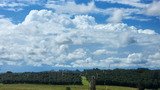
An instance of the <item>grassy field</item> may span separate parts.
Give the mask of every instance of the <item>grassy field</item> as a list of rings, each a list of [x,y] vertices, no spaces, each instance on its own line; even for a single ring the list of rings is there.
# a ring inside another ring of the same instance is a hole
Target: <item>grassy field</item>
[[[65,87],[70,87],[71,89],[72,90],[88,90],[88,86],[84,85],[80,86],[82,85],[72,85],[68,86],[62,85],[43,85],[29,84],[1,84],[0,86],[0,90],[64,90],[67,88]],[[97,86],[97,88],[96,86],[97,90],[136,90],[138,89],[126,87],[111,86]]]
[[[85,76],[80,77],[82,78],[82,84],[86,86],[90,85],[89,84],[89,82]]]

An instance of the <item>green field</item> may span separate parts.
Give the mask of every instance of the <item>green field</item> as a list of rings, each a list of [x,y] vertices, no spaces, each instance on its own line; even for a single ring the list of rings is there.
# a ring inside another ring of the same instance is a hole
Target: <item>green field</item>
[[[89,82],[85,76],[80,77],[82,78],[82,84],[86,86],[90,85],[89,84]]]
[[[66,87],[70,87],[71,89],[72,90],[88,90],[88,86],[84,85],[80,86],[82,85],[71,85],[67,86],[63,85],[42,85],[38,84],[40,85],[32,84],[1,84],[0,86],[0,90],[66,90]],[[126,87],[111,86],[97,86],[97,88],[96,86],[97,90],[136,90],[138,89]]]

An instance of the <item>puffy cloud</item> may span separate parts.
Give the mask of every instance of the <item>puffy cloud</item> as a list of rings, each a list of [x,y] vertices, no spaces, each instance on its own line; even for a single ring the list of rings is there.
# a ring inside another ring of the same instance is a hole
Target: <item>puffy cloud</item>
[[[70,43],[71,45],[72,41],[69,37],[68,37],[64,35],[59,35],[61,36],[57,36],[56,39],[55,39],[58,44],[69,44]]]
[[[77,15],[73,18],[66,14],[58,14],[51,11],[45,10],[32,10],[26,17],[24,21],[16,25],[12,23],[9,19],[3,18],[0,19],[1,24],[0,25],[0,64],[3,65],[7,64],[10,65],[12,64],[17,65],[29,65],[38,66],[45,65],[67,67],[104,67],[108,68],[109,63],[114,67],[124,67],[140,65],[145,65],[141,63],[152,63],[145,55],[145,50],[152,51],[152,54],[156,52],[157,48],[160,44],[159,39],[160,41],[160,35],[151,30],[146,30],[138,29],[132,26],[128,26],[127,24],[119,23],[96,24],[94,17],[86,15]],[[153,64],[153,66],[157,66],[157,64]],[[145,61],[148,60],[148,62]]]
[[[149,59],[153,60],[154,61],[159,61],[160,59],[160,52],[158,52],[152,55],[149,55]]]
[[[28,6],[34,4],[39,4],[41,1],[44,2],[44,0],[39,1],[41,0],[1,0],[0,3],[0,7],[5,8],[3,9],[14,11],[18,11],[23,10],[23,7]],[[41,4],[42,4],[42,3],[41,2]]]
[[[78,28],[84,29],[89,28],[89,25],[93,25],[96,24],[95,19],[94,17],[86,15],[80,15],[78,16],[79,15],[75,16],[75,17],[73,21],[73,22],[77,27]]]
[[[118,52],[114,51],[108,51],[104,49],[100,49],[93,52],[94,55],[102,55],[105,54],[103,55],[112,54],[116,54]]]
[[[6,30],[11,29],[15,26],[14,25],[11,21],[10,19],[6,18],[2,18],[4,17],[0,18],[0,23],[1,23],[0,27],[0,31],[4,29],[8,29]]]
[[[24,7],[31,5],[39,5],[43,7],[41,8],[46,8],[51,9],[57,13],[62,14],[62,13],[75,15],[80,14],[85,14],[92,13],[96,14],[98,13],[103,14],[111,17],[106,21],[117,23],[117,22],[121,22],[124,19],[129,19],[142,21],[146,21],[150,20],[148,18],[138,17],[136,15],[142,14],[154,16],[159,16],[159,1],[156,1],[150,4],[141,3],[140,0],[113,0],[95,0],[98,1],[104,1],[108,3],[116,3],[128,5],[135,7],[133,8],[122,8],[124,7],[118,8],[108,8],[104,9],[100,8],[97,8],[95,3],[97,2],[93,1],[92,1],[87,4],[78,4],[74,2],[74,0],[38,0],[17,0],[13,1],[3,0],[1,1],[0,2],[0,7],[4,8],[3,9],[15,11],[19,11],[24,9]],[[63,21],[62,23],[66,25],[67,27],[73,24],[68,21]],[[142,12],[143,11],[145,12]]]
[[[120,22],[124,19],[134,19],[144,21],[148,19],[141,18],[143,19],[136,18],[138,17],[133,17],[132,14],[142,14],[140,10],[139,9],[131,8],[108,8],[104,9],[100,8],[97,8],[95,3],[96,2],[92,1],[87,4],[76,4],[73,0],[69,1],[65,1],[61,0],[63,1],[48,1],[45,5],[46,8],[53,9],[56,13],[71,14],[71,15],[74,14],[72,15],[83,14],[93,13],[96,14],[98,13],[103,14],[111,17],[107,20],[110,22],[116,22],[114,23]],[[140,6],[142,6],[141,4]]]
[[[87,53],[82,49],[77,49],[73,52],[68,54],[67,58],[70,59],[74,60],[77,59],[84,59],[85,58]]]
[[[71,63],[72,67],[79,67],[83,68],[90,67],[94,68],[94,67],[99,65],[97,64],[98,62],[93,61],[93,59],[89,57],[90,58],[87,58],[83,60],[78,60],[74,62]]]
[[[127,58],[128,62],[134,64],[142,64],[147,63],[147,59],[146,61],[141,53],[132,53],[134,54],[129,54]]]
[[[124,19],[129,19],[145,21],[148,20],[143,18],[141,19],[135,16],[131,16],[134,14],[143,14],[140,9],[134,8],[135,9],[119,8],[111,8],[103,9],[97,8],[94,1],[92,1],[87,4],[78,4],[73,1],[75,0],[47,0],[49,1],[43,0],[18,0],[14,1],[2,0],[0,3],[0,7],[4,8],[3,9],[15,11],[19,11],[24,9],[24,7],[31,5],[39,5],[45,8],[51,9],[57,13],[61,14],[62,13],[75,15],[80,14],[97,13],[95,14],[99,13],[104,14],[108,16],[110,15],[111,16],[109,20],[107,21],[112,22],[120,22]],[[105,0],[108,2],[112,3],[116,3],[129,4],[136,7],[136,6],[139,7],[143,8],[148,6],[148,5],[140,3],[136,0],[137,1],[127,0],[128,1],[124,0],[117,1]],[[71,24],[72,26],[72,23],[64,21],[61,23],[65,24],[70,27]],[[148,10],[147,11],[148,13]]]
[[[54,9],[57,13],[66,13],[75,14],[82,13],[86,13],[94,11],[95,7],[94,2],[91,2],[87,4],[89,5],[81,4],[77,4],[73,1],[67,1],[69,2],[61,1],[48,1],[45,6],[48,8]]]
[[[118,9],[114,11],[112,15],[108,20],[108,22],[116,23],[120,23],[122,21],[123,17],[123,11],[119,9]]]
[[[128,5],[132,6],[140,10],[145,11],[140,13],[141,14],[143,14],[151,16],[159,16],[160,14],[160,9],[159,11],[160,5],[160,1],[154,0],[152,1],[154,2],[147,4],[143,3],[142,4],[140,0],[113,0],[115,1],[111,0],[95,0],[98,1],[102,1],[110,3],[116,3]],[[139,12],[135,12],[135,14],[139,14]]]
[[[106,54],[106,50],[102,49],[103,50],[97,50],[94,52],[92,53],[96,55]]]
[[[159,10],[160,6],[160,1],[154,1],[154,2],[150,4],[146,9],[145,7],[145,12],[147,15],[156,16],[160,16],[160,8]]]
[[[117,4],[115,3],[124,5],[133,6],[129,8],[124,8],[123,6],[118,8],[114,8],[117,10],[115,10],[112,8],[108,8],[104,10],[98,10],[100,9],[95,10],[95,11],[103,13],[107,15],[109,14],[109,16],[111,12],[112,14],[108,21],[110,21],[110,23],[113,19],[113,21],[118,20],[115,22],[119,22],[124,19],[129,19],[143,21],[147,21],[151,19],[140,17],[134,16],[137,15],[141,15],[154,16],[158,16],[158,19],[160,15],[159,11],[160,13],[159,7],[160,9],[160,1],[154,0],[150,3],[142,3],[141,0],[96,0],[96,2],[105,2],[115,4]],[[121,10],[123,11],[120,11]]]
[[[149,64],[148,62],[147,67],[149,67],[155,69],[159,69],[160,67],[160,61],[159,63],[160,59],[160,52],[159,51],[154,53],[153,53],[148,56],[148,58]]]
[[[144,30],[138,30],[139,33],[150,34],[156,34],[155,31],[148,29]]]

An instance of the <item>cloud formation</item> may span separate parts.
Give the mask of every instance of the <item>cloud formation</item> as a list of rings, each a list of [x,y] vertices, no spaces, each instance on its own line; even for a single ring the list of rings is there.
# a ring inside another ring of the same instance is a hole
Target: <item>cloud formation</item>
[[[151,3],[145,4],[147,3],[142,3],[141,0],[99,0],[91,1],[86,4],[81,3],[77,3],[73,0],[35,0],[15,0],[11,1],[7,0],[3,0],[1,1],[0,2],[0,7],[5,10],[20,11],[27,7],[29,8],[30,5],[37,5],[42,7],[40,8],[48,9],[60,14],[68,14],[72,15],[83,14],[102,14],[108,17],[109,15],[110,19],[109,17],[106,21],[114,23],[120,22],[127,19],[127,20],[131,19],[132,20],[144,21],[148,21],[150,19],[142,17],[138,17],[137,15],[154,16],[158,16],[158,19],[160,15],[159,13],[160,1],[153,0],[153,2]],[[97,2],[102,2],[112,4],[122,4],[122,7],[118,7],[110,8],[111,7],[105,8],[101,8],[97,7]],[[132,7],[129,8],[124,8],[123,5],[127,5]]]
[[[0,3],[0,7],[1,7],[7,10],[14,11],[18,11],[23,10],[23,6],[24,7],[35,4],[41,4],[42,5],[44,1],[45,0],[1,0]]]
[[[149,20],[142,17],[137,17],[133,15],[137,15],[140,14],[138,15],[153,16],[158,16],[159,18],[160,14],[159,12],[160,4],[159,6],[160,2],[160,1],[156,0],[153,0],[152,2],[145,4],[147,3],[142,3],[141,0],[96,0],[96,2],[103,2],[113,4],[127,5],[132,7],[124,8],[125,7],[109,8],[106,9],[107,11],[110,10],[112,11],[106,14],[112,13],[113,17],[112,15],[111,20],[109,17],[109,22],[110,20],[111,22],[112,18],[114,23],[114,20],[119,21],[122,19],[122,20],[125,19],[129,19],[143,21],[147,21]],[[113,16],[115,15],[116,17]],[[120,11],[121,9],[121,13]],[[105,13],[104,11],[103,13]]]
[[[134,6],[132,7],[144,8],[149,5],[147,4],[146,4],[139,2],[142,0],[95,0],[97,1],[101,1],[111,3],[117,3],[127,5]]]
[[[158,60],[159,52],[158,50],[160,45],[160,35],[156,33],[152,30],[146,29],[147,30],[137,29],[136,27],[121,23],[114,23],[100,24],[96,23],[95,18],[91,16],[85,15],[75,15],[75,18],[71,17],[67,14],[58,14],[51,11],[45,10],[33,10],[26,16],[25,20],[17,25],[13,24],[9,19],[4,18],[0,19],[1,24],[0,25],[0,64],[3,65],[7,64],[8,65],[29,65],[38,66],[47,65],[57,67],[80,67],[82,68],[87,67],[91,67],[108,68],[108,65],[110,65],[114,68],[121,68],[136,67],[160,68],[160,63],[153,63]]]
[[[123,11],[119,9],[118,9],[114,11],[108,20],[108,22],[114,23],[118,23],[122,22],[123,16]]]
[[[81,13],[79,14],[93,12],[96,8],[95,4],[93,3],[95,2],[91,2],[86,5],[84,4],[77,4],[73,1],[72,0],[70,1],[48,1],[45,5],[45,7],[52,9],[53,9],[57,12],[55,13],[66,13],[77,14]]]
[[[160,6],[160,1],[155,1],[149,5],[146,9],[145,12],[147,15],[154,16],[160,16],[160,8],[159,10]]]

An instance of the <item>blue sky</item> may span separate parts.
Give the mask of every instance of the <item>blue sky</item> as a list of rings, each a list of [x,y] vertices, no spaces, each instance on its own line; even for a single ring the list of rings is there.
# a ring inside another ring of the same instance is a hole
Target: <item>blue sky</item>
[[[73,69],[96,68],[104,68],[108,69],[110,65],[112,69],[117,68],[137,68],[141,67],[153,69],[160,69],[160,34],[160,0],[93,0],[26,0],[1,0],[0,3],[0,53],[0,57],[1,73],[9,70],[17,72],[21,71],[40,71],[56,69]]]

